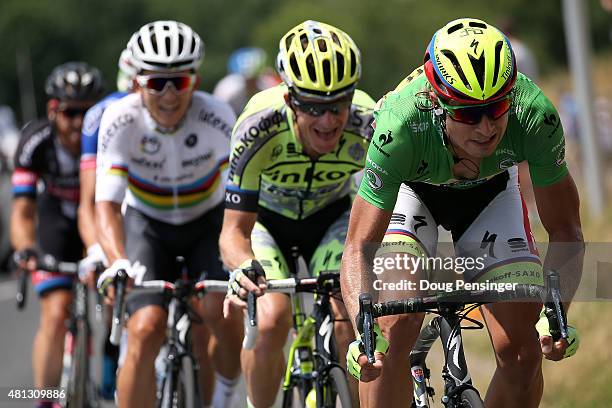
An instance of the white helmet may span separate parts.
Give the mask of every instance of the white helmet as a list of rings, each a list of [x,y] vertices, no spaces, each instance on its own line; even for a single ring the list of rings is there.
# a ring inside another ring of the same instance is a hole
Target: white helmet
[[[174,21],[156,21],[142,26],[131,38],[127,47],[132,52],[133,63],[137,70],[167,71],[198,70],[204,55],[204,45],[199,36],[188,26],[182,23]]]
[[[125,48],[122,52],[118,62],[117,87],[118,91],[126,92],[130,91],[132,87],[133,80],[137,73],[137,69],[134,65],[133,58],[129,49]]]

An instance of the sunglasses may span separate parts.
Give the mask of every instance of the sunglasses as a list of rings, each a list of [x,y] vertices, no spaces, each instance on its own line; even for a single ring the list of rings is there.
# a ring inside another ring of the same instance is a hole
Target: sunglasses
[[[171,85],[177,93],[182,93],[191,89],[194,85],[196,81],[196,74],[163,74],[141,75],[136,76],[136,80],[139,86],[154,94],[158,94],[163,93],[166,88]]]
[[[475,105],[471,106],[467,105],[459,106],[452,106],[440,101],[441,104],[451,119],[458,122],[473,125],[477,124],[481,121],[483,114],[494,120],[499,119],[510,110],[511,104],[511,97],[505,97],[505,98],[483,105]]]
[[[352,101],[352,94],[347,98],[339,101],[328,103],[306,102],[299,99],[293,95],[290,94],[290,104],[302,112],[315,117],[319,117],[323,115],[328,111],[335,115],[336,115],[350,108]]]
[[[89,108],[64,108],[57,110],[61,113],[66,117],[70,119],[73,119],[79,116],[81,116],[81,117],[85,115],[88,109]]]

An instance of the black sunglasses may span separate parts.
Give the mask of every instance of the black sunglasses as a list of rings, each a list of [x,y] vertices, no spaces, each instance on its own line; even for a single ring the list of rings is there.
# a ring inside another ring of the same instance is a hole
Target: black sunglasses
[[[337,115],[350,107],[352,103],[352,94],[348,97],[339,101],[327,103],[309,102],[302,101],[294,95],[290,93],[290,102],[292,106],[305,113],[315,117],[319,117],[323,115],[328,111],[335,115]]]
[[[84,116],[89,108],[65,108],[58,111],[68,118],[73,119],[78,116]]]

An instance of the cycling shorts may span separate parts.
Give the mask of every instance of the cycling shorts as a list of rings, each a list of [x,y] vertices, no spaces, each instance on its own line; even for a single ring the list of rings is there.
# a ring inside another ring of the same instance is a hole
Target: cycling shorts
[[[137,261],[147,269],[144,275],[137,278],[136,283],[151,280],[165,280],[173,283],[181,276],[176,266],[176,256],[184,256],[190,277],[194,279],[205,279],[228,280],[229,276],[222,266],[218,244],[223,218],[224,204],[220,204],[196,219],[181,225],[173,225],[156,220],[129,206],[126,209],[124,220],[124,229],[126,236],[126,249],[129,260],[133,263]],[[163,295],[142,294],[128,297],[127,308],[129,313],[133,313],[140,308],[154,304],[166,308],[167,304]]]
[[[542,266],[530,227],[527,210],[519,189],[517,168],[513,167],[508,170],[477,186],[467,189],[459,189],[422,183],[406,183],[401,186],[390,223],[385,235],[384,242],[399,242],[401,249],[395,252],[407,252],[415,256],[435,257],[438,247],[438,224],[452,233],[455,257],[471,258],[477,260],[474,264],[482,267],[465,269],[463,279],[470,282],[500,282],[525,283],[543,285]]]
[[[350,198],[346,196],[303,220],[293,220],[259,206],[258,218],[251,236],[253,250],[256,257],[262,265],[266,273],[266,278],[270,280],[288,278],[295,270],[295,262],[292,255],[292,248],[296,247],[306,262],[312,275],[317,276],[321,271],[339,272],[348,226],[351,202]]]

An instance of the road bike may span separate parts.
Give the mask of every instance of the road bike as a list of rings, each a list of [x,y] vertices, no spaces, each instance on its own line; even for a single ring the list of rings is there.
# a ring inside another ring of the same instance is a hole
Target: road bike
[[[484,304],[507,301],[538,301],[543,303],[550,327],[551,334],[554,341],[568,338],[566,315],[561,301],[558,272],[551,270],[546,270],[546,286],[527,284],[513,284],[513,289],[501,292],[492,290],[464,290],[452,292],[440,292],[431,296],[416,297],[381,303],[374,303],[370,294],[366,293],[359,295],[359,324],[364,346],[365,353],[371,363],[375,361],[374,354],[375,340],[374,319],[384,316],[404,314],[430,312],[438,315],[423,327],[410,354],[410,360],[413,388],[413,400],[412,407],[431,407],[430,399],[434,394],[433,388],[429,385],[430,373],[425,361],[430,348],[436,340],[440,338],[445,358],[442,374],[445,386],[442,402],[446,408],[485,407],[478,391],[472,384],[463,349],[462,329],[482,329],[484,324],[468,316],[469,312]],[[460,324],[465,321],[471,322],[472,326],[465,327]]]
[[[196,281],[189,278],[183,257],[177,257],[177,265],[180,272],[180,278],[173,283],[161,280],[145,281],[132,287],[129,294],[126,293],[127,277],[125,270],[119,270],[115,279],[116,297],[112,322],[111,335],[111,342],[116,345],[120,342],[122,330],[125,318],[125,300],[136,294],[163,294],[169,300],[167,327],[167,337],[165,345],[162,349],[163,373],[158,381],[157,398],[157,408],[201,408],[201,394],[199,388],[199,367],[192,351],[191,334],[190,328],[192,324],[203,324],[201,318],[188,302],[195,296],[201,297],[208,292],[227,292],[227,281],[209,280]]]
[[[331,298],[341,299],[340,290],[339,273],[322,273],[316,278],[294,278],[267,281],[266,293],[284,293],[292,295],[292,309],[295,334],[290,346],[287,366],[282,386],[283,395],[282,408],[299,407],[333,407],[340,406],[344,408],[351,407],[351,397],[345,369],[338,364],[337,350],[333,334],[335,320],[331,306]],[[256,329],[257,321],[255,295],[249,292],[247,300],[247,322],[245,326],[245,340],[243,347],[249,349],[253,347],[257,333]],[[312,313],[306,317],[300,296],[295,296],[302,293],[314,293],[315,297]],[[293,255],[297,270],[299,255],[295,250]]]
[[[64,345],[62,372],[60,383],[60,389],[66,392],[60,393],[60,405],[65,408],[96,408],[100,406],[97,391],[97,387],[90,374],[90,365],[92,337],[92,332],[89,317],[89,287],[76,278],[73,287],[73,294],[74,298],[66,325],[67,329]],[[69,275],[78,275],[78,263],[57,261],[53,256],[47,254],[38,258],[36,268],[41,270]],[[26,269],[18,268],[19,279],[16,297],[16,305],[19,310],[23,309],[26,303],[27,289],[30,271]],[[98,296],[96,304],[96,311],[99,319],[102,311],[102,298]],[[96,267],[96,277],[103,269],[103,265],[99,263]]]

